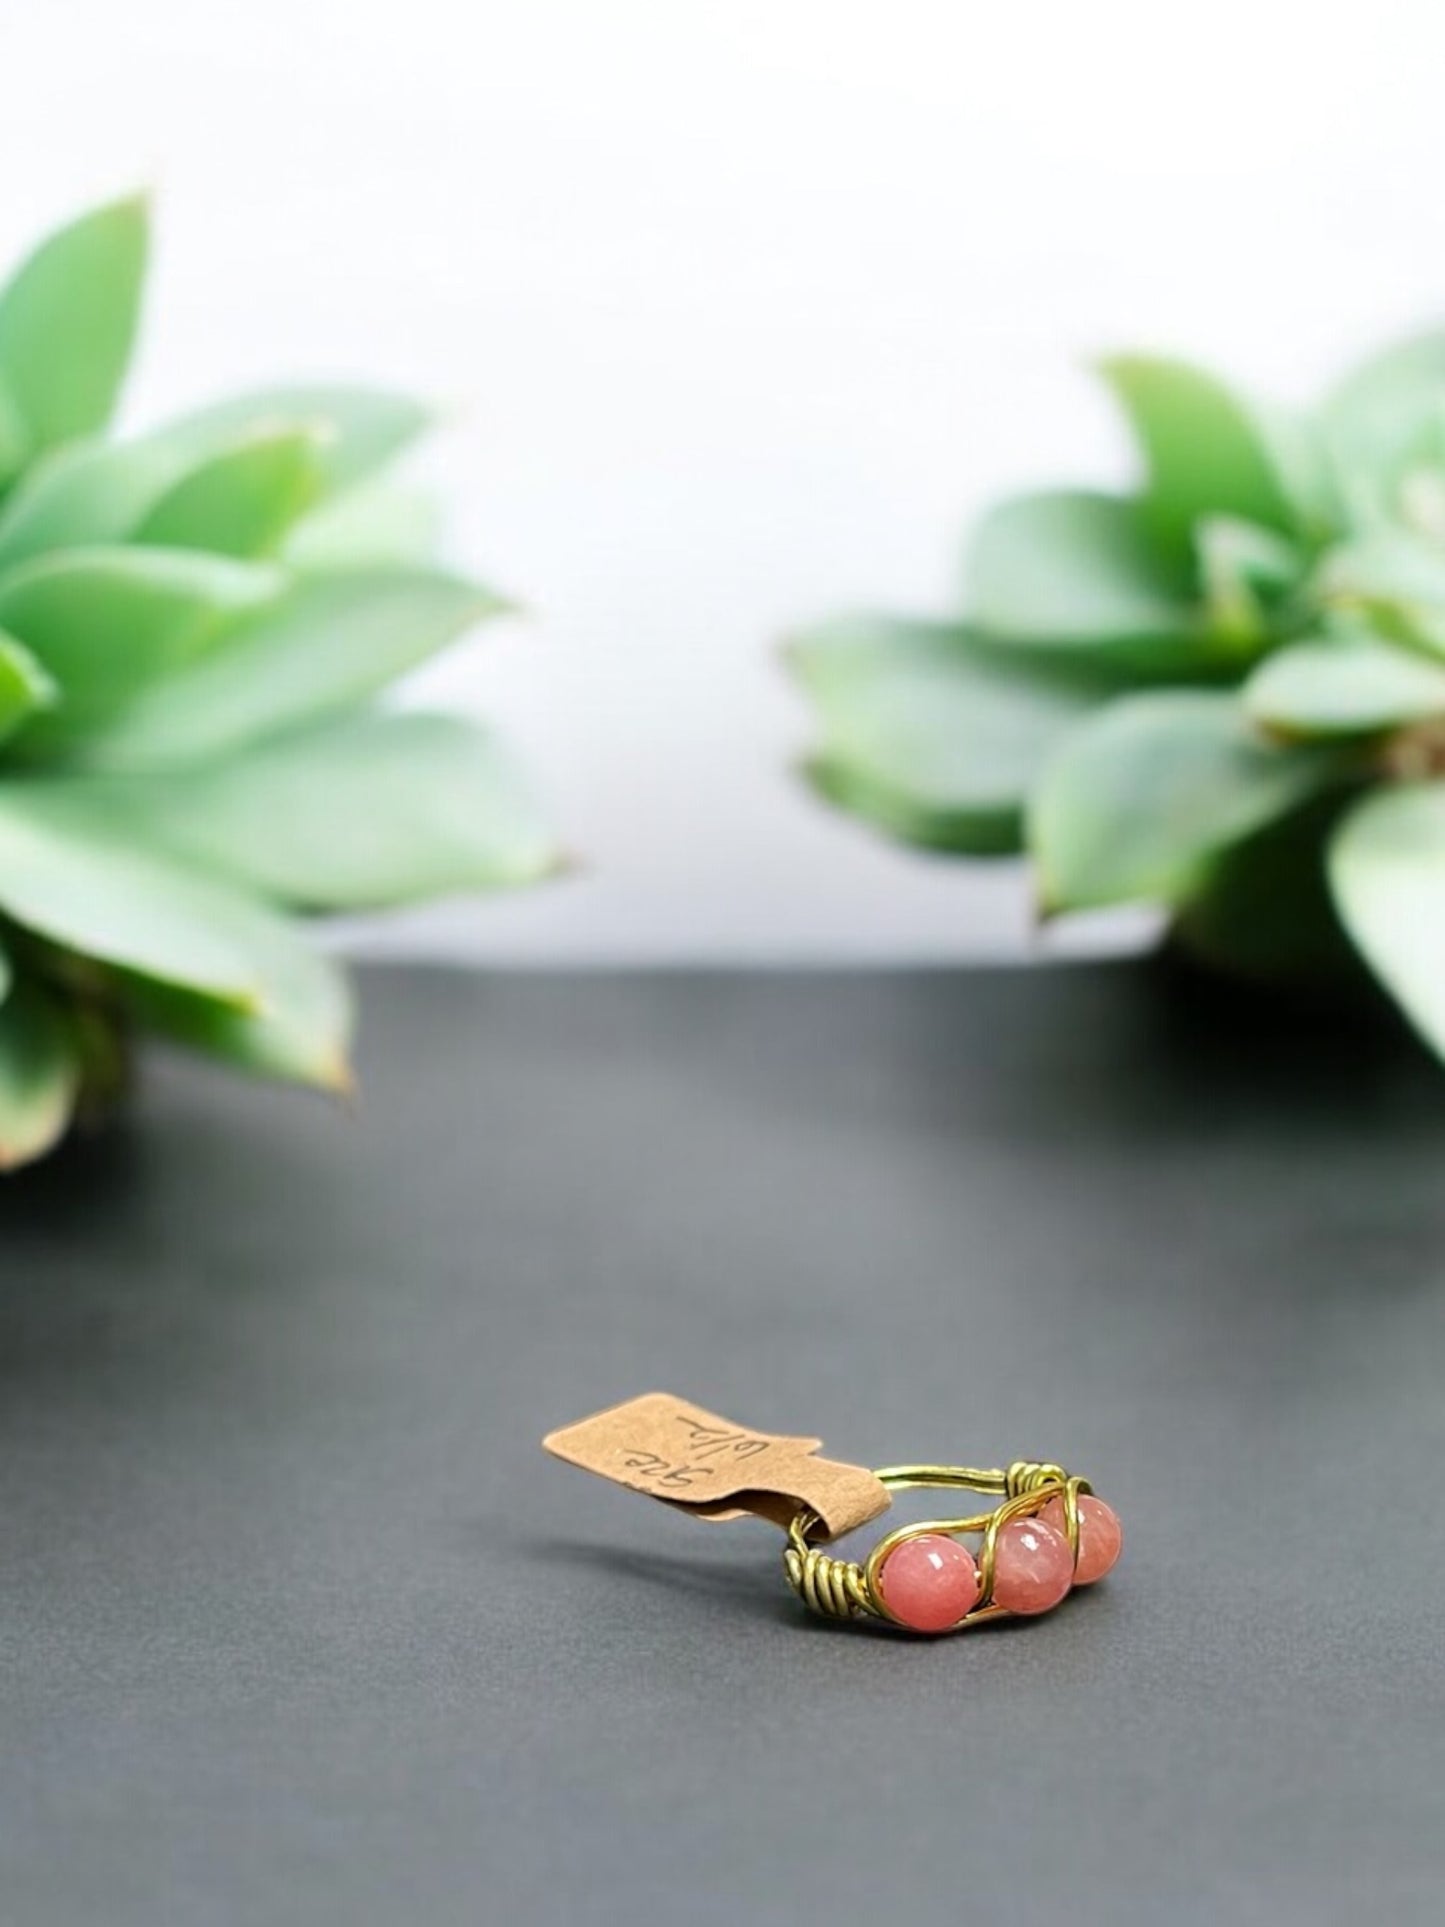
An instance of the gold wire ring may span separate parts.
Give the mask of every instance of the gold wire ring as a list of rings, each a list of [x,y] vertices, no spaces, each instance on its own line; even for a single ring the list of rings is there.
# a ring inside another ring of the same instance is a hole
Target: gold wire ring
[[[1063,1530],[1076,1568],[1079,1560],[1080,1532],[1079,1496],[1092,1493],[1092,1485],[1055,1463],[1019,1460],[1004,1468],[987,1469],[930,1465],[904,1465],[878,1469],[874,1476],[891,1491],[915,1489],[958,1489],[999,1496],[1000,1502],[990,1510],[964,1517],[906,1524],[883,1536],[864,1561],[845,1560],[826,1553],[818,1514],[806,1509],[795,1514],[788,1527],[784,1563],[788,1583],[810,1611],[829,1619],[876,1618],[903,1629],[907,1624],[888,1608],[881,1583],[883,1565],[898,1545],[928,1535],[980,1535],[976,1557],[979,1583],[976,1604],[948,1630],[961,1631],[987,1620],[1014,1616],[1009,1608],[993,1602],[998,1535],[1011,1520],[1037,1514],[1054,1498],[1061,1500]]]

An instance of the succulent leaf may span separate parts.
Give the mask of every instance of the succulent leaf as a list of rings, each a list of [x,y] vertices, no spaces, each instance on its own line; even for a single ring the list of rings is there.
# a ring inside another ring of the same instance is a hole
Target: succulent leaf
[[[56,700],[57,690],[53,679],[29,650],[13,637],[0,632],[0,742],[4,741],[29,716]]]
[[[1300,589],[1308,570],[1308,559],[1298,544],[1267,529],[1226,516],[1211,516],[1200,521],[1194,530],[1201,587],[1209,625],[1214,632],[1238,645],[1242,656],[1257,654],[1270,640],[1273,628],[1289,599]]]
[[[286,425],[306,427],[317,433],[327,492],[346,490],[390,462],[436,421],[434,412],[410,397],[386,391],[333,385],[279,387],[247,394],[187,415],[158,431],[152,439],[190,465],[236,443]]]
[[[211,765],[155,775],[56,778],[46,785],[49,796],[76,800],[139,846],[169,851],[203,870],[278,902],[313,912],[384,907],[466,889],[509,887],[534,881],[556,869],[555,841],[514,759],[492,732],[455,716],[362,712],[325,719]]]
[[[818,750],[803,760],[800,771],[820,798],[897,841],[926,851],[983,857],[1011,855],[1022,850],[1021,809],[963,810],[952,812],[921,804],[911,789],[893,786],[870,772],[867,766]]]
[[[349,1093],[354,1083],[348,1055],[354,1020],[353,1002],[344,973],[333,960],[315,949],[281,916],[239,893],[230,893],[210,911],[212,931],[248,958],[256,993],[254,1008],[244,1009],[179,985],[133,975],[124,981],[129,1012],[146,1028],[234,1066],[259,1075],[307,1084],[331,1093]]]
[[[229,633],[224,647],[140,695],[114,727],[98,735],[87,749],[87,760],[101,767],[167,768],[192,766],[365,699],[445,647],[476,622],[505,608],[501,599],[469,582],[435,571],[376,569],[297,579],[278,600]]]
[[[1389,636],[1445,654],[1445,552],[1398,527],[1377,530],[1332,549],[1319,567],[1319,594],[1330,608],[1363,618]]]
[[[0,492],[22,471],[30,455],[30,440],[28,428],[17,404],[4,387],[0,384]]]
[[[890,833],[925,847],[994,855],[1018,847],[1024,799],[1044,759],[1068,727],[1103,693],[1103,684],[1063,673],[1047,681],[1030,674],[1006,651],[992,647],[963,628],[862,615],[824,625],[798,638],[789,649],[790,664],[817,706],[824,731],[823,746],[807,767],[812,780],[825,796]]]
[[[0,624],[23,643],[57,685],[60,700],[26,729],[26,752],[76,740],[135,701],[144,690],[172,675],[216,643],[229,622],[277,597],[285,579],[271,567],[193,551],[115,547],[65,551],[33,560],[0,577]]]
[[[15,924],[66,950],[201,992],[245,1011],[256,1010],[263,991],[252,956],[228,938],[237,892],[161,852],[136,848],[101,812],[47,782],[22,779],[0,782],[0,910]]]
[[[1325,988],[1363,976],[1362,963],[1343,932],[1329,892],[1325,856],[1329,838],[1352,794],[1348,790],[1315,798],[1223,851],[1201,887],[1184,901],[1172,919],[1170,936],[1175,947],[1214,969],[1255,982],[1279,985],[1302,982]]]
[[[304,435],[319,477],[318,497],[341,500],[404,449],[428,421],[424,409],[412,400],[382,391],[322,388],[272,391],[243,397],[182,419],[135,440],[118,444],[95,441],[69,445],[27,470],[0,511],[0,566],[49,549],[133,541],[166,496],[231,457],[241,458],[258,443]],[[389,551],[371,552],[356,548],[354,562],[389,560]]]
[[[97,441],[79,441],[53,451],[24,472],[0,508],[0,568],[9,568],[38,555],[63,549],[117,544],[129,540],[151,506],[184,475],[186,468],[149,440],[114,444]]]
[[[278,550],[289,531],[321,496],[326,484],[323,430],[289,427],[257,431],[226,447],[180,477],[143,515],[132,534],[135,543],[201,551],[238,558],[257,558]]]
[[[1245,710],[1258,724],[1284,737],[1319,738],[1369,734],[1445,714],[1445,664],[1363,631],[1301,641],[1271,655],[1254,672],[1242,691]]]
[[[136,197],[96,210],[50,236],[22,265],[0,294],[0,391],[6,396],[8,418],[24,424],[25,456],[103,428],[110,418],[130,357],[137,325],[148,247],[148,216],[144,201]]]
[[[388,476],[378,481],[364,482],[328,499],[298,523],[284,547],[284,561],[303,573],[338,571],[386,563],[404,567],[432,563],[439,549],[441,530],[437,504],[429,490],[401,483]]]
[[[1231,693],[1191,690],[1139,694],[1120,698],[1077,727],[1046,766],[1032,800],[1028,836],[1038,864],[1041,903],[1048,913],[1131,901],[1177,906],[1202,886],[1219,854],[1345,776],[1349,764],[1331,749],[1274,747],[1250,732]]]
[[[351,997],[338,964],[312,949],[289,914],[384,906],[458,889],[525,883],[557,867],[555,845],[517,768],[491,733],[458,718],[386,713],[378,702],[397,679],[503,603],[480,587],[421,563],[435,539],[434,517],[386,471],[431,419],[427,409],[400,395],[339,385],[278,387],[211,406],[120,444],[104,439],[135,329],[146,248],[145,209],[126,202],[84,218],[42,245],[0,294],[0,1166],[28,1160],[121,1093],[136,1030],[157,1030],[240,1067],[341,1092],[350,1086]]]
[[[1393,348],[1355,371],[1305,419],[1260,409],[1193,367],[1131,355],[1104,367],[1141,443],[1147,475],[1137,502],[1072,489],[1008,500],[983,517],[973,541],[969,599],[960,627],[933,626],[956,641],[944,689],[919,676],[915,656],[927,626],[873,622],[871,653],[820,657],[803,679],[822,725],[808,774],[829,799],[906,840],[977,853],[1026,846],[1046,912],[1146,901],[1166,909],[1171,942],[1222,968],[1268,978],[1378,974],[1445,1059],[1445,402],[1445,330]],[[1017,757],[996,815],[958,822],[931,810],[930,781],[963,782],[1027,740],[1038,754]],[[1062,663],[1094,667],[1092,698],[1033,737],[1012,730],[1028,689],[1057,704]],[[1014,665],[1002,722],[992,651]]]
[[[1342,445],[1347,460],[1377,470],[1392,470],[1401,463],[1430,413],[1445,401],[1445,330],[1437,330],[1402,341],[1373,356],[1348,373],[1328,395],[1322,413],[1327,426]]]
[[[1373,971],[1423,1037],[1445,1057],[1445,790],[1445,784],[1433,782],[1382,789],[1361,799],[1340,824],[1329,850],[1329,876],[1336,906],[1344,924]]]
[[[1310,449],[1301,426],[1241,400],[1211,375],[1182,362],[1144,356],[1116,356],[1101,363],[1101,372],[1123,407],[1141,447],[1147,470],[1145,499],[1148,513],[1163,543],[1187,550],[1197,523],[1209,516],[1226,516],[1286,535],[1300,534],[1329,515],[1322,458]]]
[[[1152,542],[1146,517],[1133,501],[1085,491],[1059,491],[1008,499],[984,515],[971,542],[966,571],[966,606],[970,624],[988,636],[1023,650],[1090,661],[1100,668],[1121,667],[1166,679],[1202,669],[1216,654],[1193,604],[1189,566],[1163,555]]]
[[[44,1155],[63,1136],[71,1120],[80,1086],[81,1062],[58,1004],[35,983],[16,983],[0,1003],[0,1171],[10,1170]]]

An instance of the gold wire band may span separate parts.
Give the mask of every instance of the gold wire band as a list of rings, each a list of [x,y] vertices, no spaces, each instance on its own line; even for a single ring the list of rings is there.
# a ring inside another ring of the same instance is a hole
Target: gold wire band
[[[788,1583],[810,1611],[827,1618],[873,1617],[901,1626],[885,1604],[879,1578],[886,1557],[902,1542],[924,1535],[980,1534],[978,1603],[959,1623],[959,1631],[986,1620],[1012,1616],[1006,1608],[992,1604],[997,1534],[1013,1518],[1035,1515],[1054,1497],[1061,1499],[1065,1533],[1076,1565],[1079,1553],[1078,1495],[1092,1491],[1091,1485],[1056,1463],[1019,1460],[1004,1468],[987,1469],[930,1465],[904,1465],[878,1469],[874,1475],[888,1490],[959,1489],[1000,1496],[1001,1502],[990,1510],[966,1517],[926,1521],[900,1526],[880,1540],[863,1562],[828,1555],[816,1513],[801,1509],[789,1523],[783,1562]]]

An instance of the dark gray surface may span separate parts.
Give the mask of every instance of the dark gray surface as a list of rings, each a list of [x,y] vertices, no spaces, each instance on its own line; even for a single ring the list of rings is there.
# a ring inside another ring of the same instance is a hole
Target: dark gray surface
[[[184,1069],[157,1074],[133,1124],[0,1191],[0,1631],[5,1665],[0,1911],[7,1927],[630,1923],[1084,1922],[1089,1927],[1438,1922],[1445,1910],[1442,1451],[1445,1441],[1445,1078],[1391,1028],[1231,1005],[1128,968],[1027,975],[499,980],[375,973],[369,983],[360,1118]],[[1120,1505],[1130,1540],[1116,1577],[1045,1620],[930,1645],[810,1624],[782,1589],[770,1528],[698,1525],[542,1457],[543,1429],[656,1385],[766,1427],[821,1432],[839,1457],[1064,1458]]]

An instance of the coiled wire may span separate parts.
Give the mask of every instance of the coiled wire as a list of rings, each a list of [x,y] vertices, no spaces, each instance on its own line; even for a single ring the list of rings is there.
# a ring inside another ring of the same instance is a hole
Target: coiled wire
[[[866,1616],[898,1624],[884,1602],[879,1579],[887,1557],[899,1543],[925,1535],[981,1534],[977,1557],[980,1585],[978,1602],[959,1623],[958,1631],[986,1619],[1009,1616],[1007,1609],[992,1603],[997,1535],[1014,1518],[1036,1515],[1053,1497],[1062,1500],[1065,1533],[1076,1564],[1079,1550],[1078,1496],[1092,1490],[1087,1480],[1074,1476],[1055,1462],[1016,1460],[1004,1468],[983,1468],[907,1465],[879,1469],[874,1476],[891,1491],[914,1489],[961,1489],[1001,1498],[993,1509],[966,1517],[927,1521],[900,1527],[880,1540],[864,1562],[842,1558],[826,1553],[818,1536],[822,1524],[815,1513],[803,1509],[790,1520],[783,1558],[787,1582],[809,1610],[822,1617],[843,1620]]]

